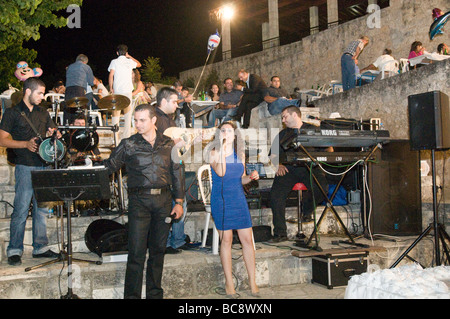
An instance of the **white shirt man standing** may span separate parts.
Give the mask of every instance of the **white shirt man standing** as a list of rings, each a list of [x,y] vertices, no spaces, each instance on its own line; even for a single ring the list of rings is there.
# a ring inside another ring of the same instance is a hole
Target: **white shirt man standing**
[[[133,69],[141,67],[141,63],[137,60],[128,54],[128,47],[122,44],[117,47],[117,52],[118,58],[112,60],[108,68],[109,74],[109,85],[111,94],[117,94],[126,96],[130,101],[130,105],[123,110],[124,116],[124,129],[121,139],[131,137],[131,124],[133,110],[131,109],[131,105],[133,88],[132,75]],[[118,124],[120,120],[120,110],[118,111],[113,111],[112,118],[112,125]]]

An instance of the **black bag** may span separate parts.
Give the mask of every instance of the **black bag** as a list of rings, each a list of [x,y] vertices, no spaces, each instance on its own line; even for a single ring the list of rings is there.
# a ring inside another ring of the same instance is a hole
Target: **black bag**
[[[91,223],[88,227],[85,236],[85,242],[89,251],[96,253],[100,257],[102,257],[102,253],[111,252],[119,252],[128,251],[128,233],[125,226],[115,221],[104,219],[100,219]]]

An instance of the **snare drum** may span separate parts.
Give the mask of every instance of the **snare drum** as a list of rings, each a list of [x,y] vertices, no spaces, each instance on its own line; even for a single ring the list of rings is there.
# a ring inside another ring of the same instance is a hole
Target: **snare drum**
[[[54,140],[52,140],[52,137],[48,137],[41,142],[39,148],[39,155],[41,159],[48,163],[54,163],[55,159],[55,149]],[[58,139],[56,139],[56,159],[57,161],[61,161],[64,157],[66,153],[66,147],[64,142]]]

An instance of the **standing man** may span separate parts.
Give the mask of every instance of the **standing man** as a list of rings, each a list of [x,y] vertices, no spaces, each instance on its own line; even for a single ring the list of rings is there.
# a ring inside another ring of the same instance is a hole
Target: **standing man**
[[[212,127],[216,126],[215,121],[217,119],[222,119],[222,123],[228,121],[232,119],[232,117],[236,115],[239,104],[243,95],[243,92],[234,88],[233,80],[230,78],[224,79],[224,85],[225,91],[221,94],[219,98],[219,102],[211,112],[209,119],[208,126]]]
[[[67,107],[66,102],[73,98],[78,97],[85,97],[86,93],[87,87],[94,85],[94,76],[91,67],[87,65],[88,61],[88,57],[83,54],[79,54],[76,59],[76,61],[69,66],[66,71],[66,81],[65,102],[61,103],[63,107],[64,115],[63,124],[67,125],[75,120],[77,114],[75,114],[75,110],[72,110]]]
[[[301,99],[292,99],[284,88],[281,87],[281,82],[280,77],[274,75],[271,79],[271,84],[267,90],[266,95],[264,99],[268,104],[268,110],[271,115],[280,114],[284,108],[288,106],[293,105],[300,107],[301,103]]]
[[[122,44],[117,47],[116,53],[119,57],[113,60],[112,60],[108,68],[109,74],[109,85],[111,94],[117,94],[126,96],[130,100],[130,104],[127,108],[123,109],[124,115],[124,128],[122,138],[128,138],[131,134],[131,124],[133,109],[132,111],[131,106],[133,87],[133,82],[132,77],[133,69],[141,67],[141,63],[137,60],[128,54],[128,46]],[[121,111],[113,111],[112,118],[112,126],[119,124]]]
[[[285,211],[287,198],[293,187],[297,183],[302,183],[309,189],[304,194],[302,202],[303,208],[302,210],[304,221],[312,221],[311,217],[316,205],[325,199],[318,186],[311,179],[311,175],[307,166],[297,166],[286,164],[286,151],[298,152],[298,150],[290,149],[290,145],[295,136],[300,133],[300,129],[305,129],[314,128],[316,126],[302,122],[300,109],[296,106],[289,106],[282,111],[282,121],[286,128],[282,130],[276,138],[279,143],[272,144],[271,153],[271,161],[276,167],[275,171],[276,175],[273,182],[270,194],[270,204],[273,216],[274,236],[270,241],[274,243],[282,242],[287,240],[287,229],[285,215]],[[317,166],[313,168],[313,172],[324,190],[328,191],[328,184],[322,170]],[[313,151],[312,148],[307,151]],[[313,190],[311,193],[311,186]]]
[[[20,265],[24,247],[23,246],[26,222],[31,201],[33,202],[33,210],[32,214],[33,224],[32,230],[33,236],[33,258],[56,258],[58,254],[48,249],[47,224],[48,208],[40,206],[34,195],[31,177],[31,171],[45,169],[45,165],[38,154],[37,136],[33,129],[25,118],[26,116],[41,136],[52,135],[56,128],[47,110],[39,105],[44,98],[45,90],[45,84],[37,78],[29,78],[24,83],[23,88],[24,96],[21,102],[12,108],[7,108],[0,124],[0,146],[13,149],[16,156],[15,179],[15,190],[14,209],[11,217],[10,230],[10,241],[7,249],[8,265]]]
[[[148,248],[148,257],[146,273],[146,299],[163,299],[163,291],[161,284],[166,244],[170,226],[165,220],[170,216],[175,220],[183,215],[184,177],[179,160],[172,150],[175,143],[156,129],[156,108],[145,103],[136,107],[134,117],[137,133],[128,138],[122,140],[118,147],[114,149],[109,159],[105,161],[105,165],[112,174],[126,164],[128,176],[128,196],[129,200],[128,213],[128,256],[124,292],[124,298],[141,298],[144,265]],[[172,198],[175,198],[176,205],[172,206]]]
[[[246,87],[240,86],[242,85],[237,85],[236,88],[244,93],[240,104],[238,108],[236,116],[232,117],[239,122],[243,115],[244,117],[242,128],[248,128],[250,123],[251,114],[251,110],[257,106],[264,101],[265,93],[266,95],[267,86],[260,76],[253,74],[249,74],[246,70],[242,69],[238,72],[238,78],[242,81],[246,83]]]
[[[178,106],[178,95],[175,89],[164,87],[157,92],[157,102],[156,113],[157,119],[156,123],[157,131],[163,134],[167,128],[173,127],[177,127],[175,120],[173,119],[173,115],[176,111]],[[185,242],[186,236],[184,230],[184,220],[186,216],[187,206],[184,194],[183,195],[183,214],[182,218],[172,223],[172,228],[168,238],[166,250],[165,252],[169,254],[174,254],[181,253],[183,249],[189,249]],[[181,139],[172,139],[177,147],[184,146],[184,141]],[[183,173],[184,175],[184,164],[182,164]]]
[[[360,55],[364,49],[369,43],[369,39],[367,36],[363,36],[358,40],[351,42],[344,52],[341,58],[341,66],[342,78],[343,90],[346,91],[356,87],[356,67],[358,64],[358,59]]]

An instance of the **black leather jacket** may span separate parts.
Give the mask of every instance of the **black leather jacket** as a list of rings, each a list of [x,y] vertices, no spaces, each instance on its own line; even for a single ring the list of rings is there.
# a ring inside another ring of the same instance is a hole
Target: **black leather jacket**
[[[185,179],[184,174],[180,160],[172,139],[163,135],[157,131],[157,135],[154,147],[143,138],[141,134],[136,134],[124,140],[114,149],[109,158],[103,162],[112,174],[125,164],[128,177],[127,184],[129,192],[135,189],[166,188],[165,187],[171,186],[174,198],[184,198]]]

